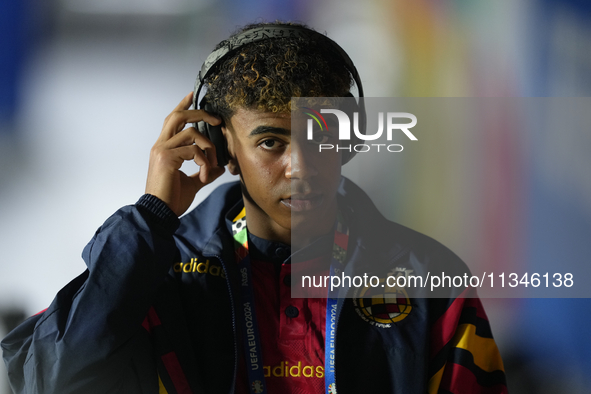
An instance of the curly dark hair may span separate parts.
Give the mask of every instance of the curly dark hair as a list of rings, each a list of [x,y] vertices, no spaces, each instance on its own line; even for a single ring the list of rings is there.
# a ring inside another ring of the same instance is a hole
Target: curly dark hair
[[[204,81],[207,87],[207,101],[223,119],[229,120],[237,109],[243,107],[275,112],[289,112],[291,97],[343,97],[348,93],[352,84],[352,77],[341,57],[327,41],[314,36],[310,38],[301,38],[290,37],[269,39],[247,44],[221,62],[213,74]],[[220,42],[215,49],[223,47],[228,40],[250,29],[270,25],[298,26],[314,31],[306,25],[294,23],[275,22],[251,24],[240,29],[227,40]]]

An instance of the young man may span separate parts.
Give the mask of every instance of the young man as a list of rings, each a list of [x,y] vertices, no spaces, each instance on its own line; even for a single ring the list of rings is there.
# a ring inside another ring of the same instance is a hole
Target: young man
[[[435,241],[384,219],[361,190],[340,176],[340,166],[351,157],[335,151],[319,156],[315,144],[336,138],[328,133],[309,142],[305,137],[305,118],[291,114],[291,97],[347,97],[355,74],[340,48],[327,38],[304,27],[284,24],[248,26],[216,48],[214,59],[206,61],[195,92],[185,97],[166,119],[161,134],[151,152],[146,192],[134,206],[124,207],[105,222],[82,253],[88,270],[65,287],[46,311],[29,319],[2,342],[14,393],[337,393],[371,392],[409,392],[506,393],[502,363],[478,298],[406,299],[405,312],[389,313],[387,324],[358,299],[291,298],[291,253],[309,254],[315,262],[330,260],[330,250],[341,250],[341,263],[349,269],[358,266],[365,249],[379,252],[387,269],[403,266],[417,269],[444,261],[465,267],[453,254]],[[241,176],[238,183],[219,186],[197,209],[178,219],[187,210],[199,190],[222,174],[220,149],[189,123],[204,122],[215,127],[205,133],[222,133],[227,143],[229,172]],[[179,170],[184,160],[193,160],[201,167],[198,173],[188,176]],[[205,100],[200,97],[201,87],[206,86]],[[201,109],[189,109],[194,101]]]

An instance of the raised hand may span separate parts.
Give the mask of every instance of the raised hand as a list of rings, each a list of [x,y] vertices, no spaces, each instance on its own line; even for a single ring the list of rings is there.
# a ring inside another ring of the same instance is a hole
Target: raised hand
[[[192,102],[192,93],[189,93],[165,119],[161,134],[151,150],[148,174],[145,192],[159,198],[166,203],[177,216],[182,215],[190,206],[197,192],[204,186],[212,182],[224,173],[225,169],[217,166],[216,152],[213,143],[193,127],[185,128],[186,124],[200,121],[204,121],[212,125],[219,125],[222,120],[202,110],[188,110]],[[187,175],[179,169],[185,160],[192,160],[201,168],[195,174]]]

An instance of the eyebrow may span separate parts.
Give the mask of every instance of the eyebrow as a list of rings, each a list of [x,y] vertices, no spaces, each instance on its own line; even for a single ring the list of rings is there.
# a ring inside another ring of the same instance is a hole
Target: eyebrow
[[[249,137],[251,137],[256,136],[261,134],[270,133],[277,134],[285,136],[289,136],[291,135],[291,131],[287,129],[283,128],[268,126],[258,126],[249,133]]]

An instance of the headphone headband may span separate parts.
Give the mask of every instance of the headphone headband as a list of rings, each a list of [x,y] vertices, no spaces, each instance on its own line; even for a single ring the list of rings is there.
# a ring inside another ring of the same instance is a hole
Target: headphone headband
[[[336,42],[324,35],[304,27],[296,26],[270,24],[247,30],[227,40],[224,45],[210,54],[206,59],[202,66],[195,84],[193,98],[194,107],[197,108],[199,95],[205,80],[213,70],[216,64],[236,50],[246,45],[260,41],[269,39],[284,38],[318,38],[329,43],[334,50],[338,53],[344,62],[346,67],[351,74],[357,87],[360,97],[363,97],[363,90],[358,72],[349,56]]]
[[[203,99],[199,103],[199,96],[207,78],[215,69],[216,65],[243,46],[263,40],[285,38],[298,38],[322,40],[329,45],[340,58],[351,75],[356,84],[359,96],[359,108],[360,118],[363,130],[365,129],[366,115],[363,101],[364,93],[358,72],[348,54],[333,40],[322,34],[301,26],[269,24],[247,30],[225,41],[221,47],[211,53],[202,65],[195,83],[193,95],[193,105],[195,109],[203,107],[206,111],[210,112],[214,109]],[[227,163],[228,159],[227,147],[220,126],[212,126],[204,122],[200,122],[196,127],[213,142],[216,147],[218,165],[223,166]],[[342,157],[344,165],[354,156],[354,151]],[[351,93],[347,94],[352,97]]]

